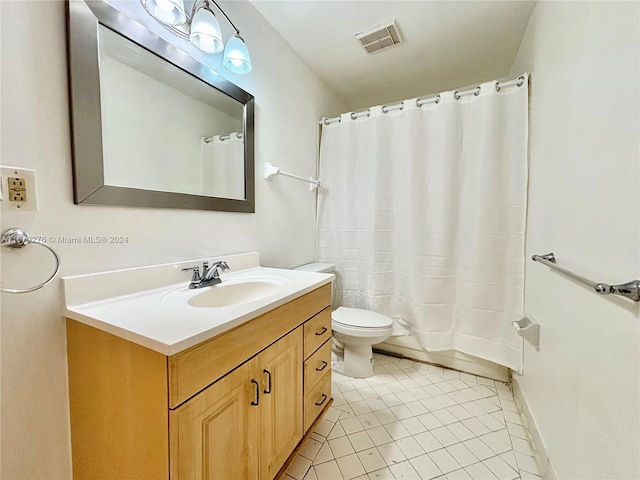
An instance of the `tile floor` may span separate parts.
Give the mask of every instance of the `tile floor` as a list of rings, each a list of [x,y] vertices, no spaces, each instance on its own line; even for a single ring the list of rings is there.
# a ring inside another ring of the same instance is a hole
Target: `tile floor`
[[[375,376],[367,379],[354,379],[333,373],[333,403],[286,471],[285,480],[400,479],[420,480],[497,479],[539,479],[537,468],[511,392],[506,384],[488,379],[404,359],[375,354]]]

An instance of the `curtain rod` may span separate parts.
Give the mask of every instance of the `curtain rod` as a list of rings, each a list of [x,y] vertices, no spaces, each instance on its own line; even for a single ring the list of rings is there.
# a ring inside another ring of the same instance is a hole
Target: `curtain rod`
[[[512,80],[504,82],[495,81],[495,90],[499,93],[502,88],[506,88],[512,86],[523,86],[526,76],[522,75]],[[459,100],[462,96],[472,95],[479,96],[482,87],[479,85],[475,87],[464,91],[457,90],[453,92],[454,99]],[[433,97],[416,99],[416,106],[420,107],[424,105],[433,103],[438,104],[441,99],[441,95],[439,94]],[[391,111],[398,110],[403,110],[405,101],[395,104],[382,106],[382,112],[386,114]],[[341,116],[336,117],[322,118],[317,122],[321,125],[328,125],[341,122]],[[350,116],[353,120],[364,116],[369,117],[371,112],[371,107],[367,109],[359,112],[351,112]]]

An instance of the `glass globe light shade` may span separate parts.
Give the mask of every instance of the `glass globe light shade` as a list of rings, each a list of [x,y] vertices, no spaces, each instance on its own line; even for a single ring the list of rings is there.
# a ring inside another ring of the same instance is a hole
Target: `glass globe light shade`
[[[190,36],[191,43],[197,48],[204,52],[213,54],[222,52],[224,46],[222,40],[220,25],[212,11],[208,8],[204,7],[200,7],[194,15],[191,23]]]
[[[229,39],[224,50],[223,65],[226,69],[233,73],[240,74],[246,74],[250,72],[252,68],[249,53],[245,43],[241,37],[235,35]]]
[[[157,20],[162,23],[168,25],[175,26],[183,24],[187,21],[187,16],[186,14],[183,0],[145,0],[143,4],[148,13]]]

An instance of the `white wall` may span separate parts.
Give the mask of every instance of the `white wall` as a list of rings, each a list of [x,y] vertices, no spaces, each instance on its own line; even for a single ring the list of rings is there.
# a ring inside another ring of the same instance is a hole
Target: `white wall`
[[[531,72],[530,179],[527,257],[554,251],[559,264],[598,281],[621,283],[640,277],[639,76],[639,2],[537,2],[511,74]],[[517,378],[559,479],[639,479],[640,371],[640,305],[621,298],[601,297],[580,284],[529,260],[527,266],[525,294],[526,310],[542,324],[542,348],[539,353],[526,344],[524,376]]]
[[[130,242],[117,245],[53,244],[61,257],[63,275],[258,250],[265,265],[288,267],[315,260],[315,198],[306,184],[279,177],[269,184],[261,176],[265,160],[300,175],[315,175],[317,117],[334,115],[344,110],[319,80],[247,2],[227,2],[223,7],[240,29],[251,51],[254,70],[249,76],[233,79],[256,97],[256,214],[177,210],[77,206],[73,204],[65,39],[65,3],[61,1],[0,2],[1,30],[1,164],[36,168],[40,210],[34,213],[2,213],[1,229],[18,226],[35,235],[127,235]],[[59,280],[41,290],[27,295],[2,295],[1,346],[1,478],[6,479],[67,479],[71,475],[64,321],[62,315],[62,288]],[[31,247],[19,252],[2,251],[2,285],[15,286],[18,265],[32,281],[44,278],[51,266],[44,250]]]

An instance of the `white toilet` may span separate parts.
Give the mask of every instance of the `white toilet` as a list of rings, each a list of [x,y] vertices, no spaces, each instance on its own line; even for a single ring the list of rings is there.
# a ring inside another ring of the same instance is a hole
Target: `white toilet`
[[[356,308],[338,307],[332,314],[333,346],[332,369],[347,376],[365,378],[373,375],[373,357],[372,346],[386,340],[392,334],[392,320],[387,316],[371,311]],[[299,270],[323,273],[334,273],[334,265],[327,263],[311,263],[295,268]]]

